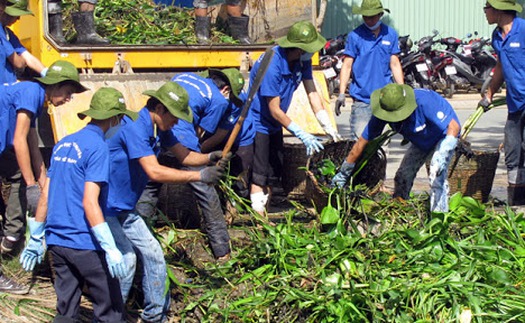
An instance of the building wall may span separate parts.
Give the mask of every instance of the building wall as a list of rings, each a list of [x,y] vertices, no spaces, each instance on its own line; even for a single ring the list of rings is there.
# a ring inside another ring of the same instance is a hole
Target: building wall
[[[435,28],[439,33],[439,37],[446,37],[451,36],[463,38],[469,33],[479,32],[479,36],[490,37],[495,25],[487,25],[483,9],[487,0],[382,0],[383,6],[391,10],[391,14],[385,13],[383,21],[396,29],[399,35],[410,35],[411,39],[415,41],[425,36],[430,35]],[[324,23],[322,27],[322,34],[328,38],[347,33],[362,23],[361,15],[352,15],[352,5],[361,5],[361,0],[328,0],[328,4]],[[525,0],[517,0],[524,6]]]

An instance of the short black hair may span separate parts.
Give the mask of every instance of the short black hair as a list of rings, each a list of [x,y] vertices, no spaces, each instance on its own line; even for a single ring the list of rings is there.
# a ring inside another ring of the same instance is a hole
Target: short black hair
[[[226,86],[230,86],[229,83],[228,79],[225,79],[225,77],[219,74],[214,74],[216,73],[212,74],[209,77],[220,90]]]
[[[146,109],[147,107],[148,111],[154,111],[156,107],[158,104],[162,104],[158,99],[154,97],[150,97],[147,102],[146,105]]]

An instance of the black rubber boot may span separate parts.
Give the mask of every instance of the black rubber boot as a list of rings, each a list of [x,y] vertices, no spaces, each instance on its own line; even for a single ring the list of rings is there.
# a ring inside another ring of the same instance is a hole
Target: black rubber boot
[[[76,44],[109,44],[109,41],[97,34],[95,30],[94,19],[93,11],[85,11],[83,12],[77,12],[72,14],[73,21],[77,35]]]
[[[62,14],[60,13],[56,13],[58,14],[49,14],[48,19],[49,33],[52,38],[59,44],[64,44],[66,43],[66,39],[64,38],[63,31]]]
[[[211,18],[209,17],[201,17],[197,16],[195,20],[195,34],[197,38],[198,43],[201,44],[209,44],[210,42],[210,34]]]
[[[520,185],[521,186],[517,186],[511,185],[512,186],[508,186],[507,190],[508,194],[508,205],[511,206],[525,206],[525,187]]]
[[[228,16],[228,23],[231,34],[232,37],[237,40],[242,44],[251,44],[251,40],[248,33],[249,31],[248,27],[249,25],[249,16],[243,15],[239,17]]]

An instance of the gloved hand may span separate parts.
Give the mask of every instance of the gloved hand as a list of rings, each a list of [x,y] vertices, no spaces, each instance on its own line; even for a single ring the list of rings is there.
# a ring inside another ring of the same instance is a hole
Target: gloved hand
[[[492,101],[491,103],[485,95],[483,98],[483,99],[478,102],[478,106],[482,106],[484,111],[485,112],[486,112],[493,108],[493,106]]]
[[[456,146],[458,142],[458,138],[452,135],[448,135],[439,142],[436,151],[435,157],[433,158],[433,162],[435,163],[437,168],[436,172],[436,176],[438,176],[445,171],[448,164],[455,150]]]
[[[291,121],[287,129],[303,142],[306,147],[307,155],[312,155],[315,153],[320,152],[324,148],[321,142],[314,136],[309,133],[302,130],[298,125]]]
[[[225,157],[222,157],[222,151],[214,151],[209,154],[209,159],[211,163],[211,165],[216,165],[221,167],[224,169],[226,169],[233,155],[231,152],[228,152]]]
[[[34,216],[35,213],[37,208],[40,196],[41,191],[39,185],[37,184],[33,184],[35,185],[27,186],[26,189],[27,211],[31,213],[30,214]]]
[[[332,178],[331,185],[334,186],[341,188],[345,186],[349,179],[355,166],[355,163],[349,163],[346,161],[344,161],[338,173]]]
[[[333,128],[328,115],[327,111],[323,109],[324,110],[321,110],[316,113],[316,117],[325,132],[332,137],[333,141],[336,142],[340,141],[342,138],[337,131],[338,130]]]
[[[337,98],[335,104],[335,108],[334,110],[337,116],[339,116],[341,113],[341,106],[345,107],[345,104],[346,98],[344,93],[340,93]]]
[[[224,172],[224,168],[223,168],[219,166],[209,166],[200,170],[200,181],[204,183],[210,184],[214,184],[218,183],[221,177],[223,176]]]
[[[20,262],[25,271],[32,271],[37,263],[39,264],[42,262],[43,256],[45,252],[45,248],[43,243],[45,234],[45,222],[38,222],[33,218],[29,218],[28,223],[30,234],[30,238],[26,246],[22,252],[20,256]]]
[[[105,251],[105,256],[108,267],[110,273],[113,278],[124,278],[127,271],[122,254],[116,246],[113,236],[107,222],[103,222],[91,228],[91,231],[103,250]]]

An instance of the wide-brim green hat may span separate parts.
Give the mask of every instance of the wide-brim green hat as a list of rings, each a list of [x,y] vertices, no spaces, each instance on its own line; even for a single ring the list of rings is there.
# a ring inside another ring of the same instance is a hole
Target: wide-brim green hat
[[[95,92],[91,100],[89,109],[81,112],[77,114],[80,119],[83,119],[88,116],[96,120],[105,120],[115,116],[123,114],[129,116],[132,120],[136,120],[138,117],[138,113],[132,111],[127,109],[123,94],[119,91],[110,87],[103,87]]]
[[[374,91],[371,96],[370,104],[373,115],[379,119],[389,122],[398,122],[406,119],[413,113],[417,106],[414,90],[409,85],[391,83],[380,89]]]
[[[26,15],[35,15],[28,8],[28,0],[9,0],[6,7],[5,8],[4,12],[9,15],[13,17],[16,17]]]
[[[515,11],[521,13],[522,11],[522,6],[515,0],[487,0],[488,3],[494,8],[498,10],[506,10]]]
[[[384,8],[380,0],[363,0],[361,4],[361,6],[353,6],[352,9],[352,13],[357,15],[361,15],[367,17],[375,16],[376,15],[384,12],[385,11],[389,13],[391,13],[389,9]]]
[[[208,75],[212,76],[214,74],[219,75],[227,80],[231,89],[231,92],[234,98],[234,104],[238,105],[238,106],[242,104],[242,101],[239,96],[244,86],[245,81],[243,76],[237,68],[228,68],[220,70],[218,69],[212,69],[208,69]]]
[[[161,102],[173,116],[191,123],[193,122],[193,115],[191,110],[188,105],[189,101],[189,96],[186,90],[182,86],[175,82],[169,81],[160,87],[157,91],[151,90],[144,91],[143,94],[155,98]]]
[[[323,36],[319,34],[313,24],[307,21],[299,21],[291,26],[286,36],[282,37],[277,40],[278,45],[283,48],[299,48],[309,53],[313,53],[317,52],[322,49],[325,45],[327,41]]]
[[[79,80],[79,74],[75,66],[69,62],[59,60],[54,63],[49,67],[47,72],[44,77],[36,77],[35,79],[39,82],[44,84],[49,85],[55,84],[63,82],[72,82],[75,86],[75,93],[80,93],[89,90],[81,84]]]

